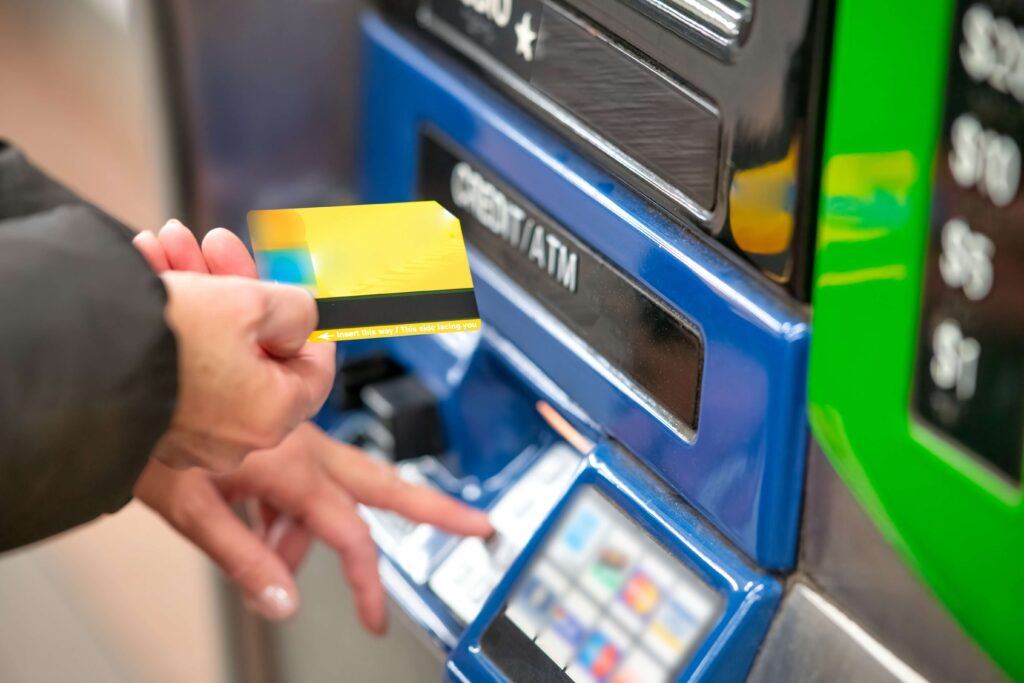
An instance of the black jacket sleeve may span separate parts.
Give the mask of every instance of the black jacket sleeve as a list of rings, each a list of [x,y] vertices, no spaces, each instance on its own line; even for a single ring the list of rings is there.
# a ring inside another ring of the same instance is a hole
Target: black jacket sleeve
[[[169,425],[177,394],[177,360],[175,340],[163,317],[167,297],[162,284],[131,244],[131,232],[117,221],[84,202],[34,168],[16,150],[0,141],[0,551],[35,541],[117,509],[130,500],[132,488],[157,440]]]

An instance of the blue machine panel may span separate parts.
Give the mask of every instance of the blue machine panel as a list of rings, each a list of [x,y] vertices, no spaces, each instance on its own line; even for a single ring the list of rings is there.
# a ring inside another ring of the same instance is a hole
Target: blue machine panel
[[[625,455],[604,443],[591,454],[563,500],[500,583],[452,653],[448,663],[449,678],[459,681],[602,680],[643,683],[743,680],[780,599],[781,589],[776,581],[751,569],[738,555],[724,547],[685,506],[672,503],[662,483],[641,475]]]
[[[453,60],[419,39],[401,33],[374,14],[364,16],[364,107],[361,135],[364,202],[406,201],[418,197],[424,184],[421,156],[426,134],[440,137],[479,171],[500,181],[597,254],[692,328],[704,352],[695,390],[700,401],[692,424],[674,418],[635,379],[600,356],[553,311],[533,297],[521,278],[513,278],[479,248],[469,251],[485,331],[483,341],[421,337],[375,342],[422,379],[438,396],[454,455],[448,470],[487,482],[543,433],[529,402],[507,387],[506,376],[555,405],[589,435],[608,435],[632,451],[761,566],[775,570],[794,566],[806,435],[804,400],[808,327],[803,314],[779,292],[701,238],[681,230],[628,189],[592,164]],[[588,287],[581,272],[578,287]]]

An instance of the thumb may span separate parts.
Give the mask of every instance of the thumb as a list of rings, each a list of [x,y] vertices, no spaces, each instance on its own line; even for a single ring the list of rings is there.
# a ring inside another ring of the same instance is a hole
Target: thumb
[[[215,228],[206,234],[202,242],[201,249],[211,273],[219,275],[236,275],[254,279],[258,277],[254,260],[242,241],[233,233],[223,228]]]
[[[318,323],[318,313],[314,299],[308,291],[296,286],[264,283],[255,283],[263,289],[264,301],[263,314],[257,325],[257,342],[268,354],[283,359],[289,359],[295,357],[303,347]]]

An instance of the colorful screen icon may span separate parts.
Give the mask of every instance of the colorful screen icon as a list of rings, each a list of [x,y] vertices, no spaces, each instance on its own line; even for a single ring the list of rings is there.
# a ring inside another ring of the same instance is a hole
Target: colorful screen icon
[[[583,644],[578,657],[578,662],[596,679],[601,680],[608,676],[614,669],[618,663],[622,654],[620,647],[605,633],[601,631],[594,631]]]
[[[542,561],[534,568],[512,600],[507,611],[507,615],[523,633],[532,638],[536,636],[540,629],[548,620],[557,602],[566,591],[569,581],[556,570],[546,563]]]
[[[616,595],[628,576],[628,572],[635,563],[641,550],[641,545],[635,536],[635,530],[619,527],[611,532],[600,546],[581,580],[581,585],[600,603],[608,602]]]

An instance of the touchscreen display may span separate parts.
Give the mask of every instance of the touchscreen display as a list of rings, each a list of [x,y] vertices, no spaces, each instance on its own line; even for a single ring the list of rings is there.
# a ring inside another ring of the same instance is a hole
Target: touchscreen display
[[[581,682],[646,683],[675,680],[721,613],[722,597],[645,534],[643,530],[597,492],[589,488],[576,498],[514,591],[503,614],[489,626],[481,642],[485,653],[515,681],[541,678]],[[508,652],[514,643],[518,652]]]

